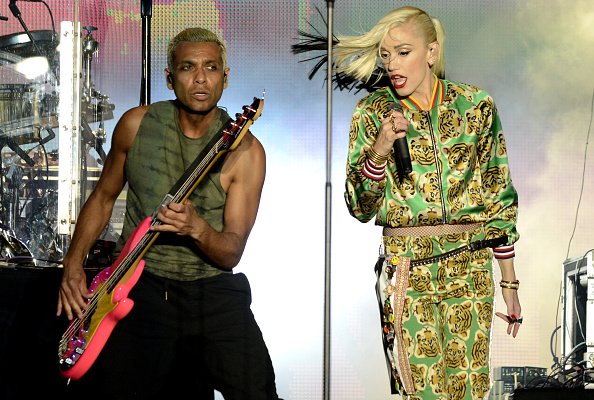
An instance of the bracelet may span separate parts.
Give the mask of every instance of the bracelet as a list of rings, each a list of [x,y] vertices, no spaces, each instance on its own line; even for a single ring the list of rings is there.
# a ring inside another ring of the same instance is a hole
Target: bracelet
[[[383,164],[387,161],[388,157],[388,155],[381,155],[374,150],[373,147],[370,147],[367,153],[367,155],[368,159],[376,165],[378,166]]]
[[[501,280],[499,284],[501,288],[505,288],[509,289],[518,290],[519,286],[519,280],[509,281]]]

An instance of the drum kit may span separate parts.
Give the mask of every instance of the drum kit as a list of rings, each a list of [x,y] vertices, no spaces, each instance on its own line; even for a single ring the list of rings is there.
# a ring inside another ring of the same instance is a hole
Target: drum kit
[[[59,165],[58,154],[59,71],[58,36],[54,30],[41,30],[0,36],[0,263],[32,264],[61,262],[63,250],[57,237],[57,178]],[[99,155],[98,164],[103,162],[105,155],[102,148],[105,136],[103,121],[114,117],[112,111],[114,107],[106,96],[95,90],[91,77],[91,60],[99,45],[93,36],[94,27],[85,27],[86,33],[81,49],[84,79],[81,98],[81,130],[84,143],[80,145],[86,150],[93,148]],[[95,123],[100,124],[96,130],[90,127]],[[83,158],[88,159],[85,151]]]

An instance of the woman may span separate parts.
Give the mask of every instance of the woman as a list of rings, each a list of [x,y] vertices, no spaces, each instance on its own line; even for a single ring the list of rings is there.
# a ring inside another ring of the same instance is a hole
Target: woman
[[[338,37],[334,48],[336,76],[347,76],[368,83],[377,75],[378,60],[391,84],[377,89],[358,102],[350,129],[345,199],[351,215],[364,223],[375,217],[375,224],[383,227],[383,250],[376,265],[384,344],[393,393],[408,395],[410,399],[484,399],[490,388],[489,352],[495,293],[492,257],[497,259],[501,272],[500,284],[507,311],[495,314],[508,322],[507,332],[515,337],[522,322],[521,309],[517,292],[519,285],[514,269],[514,244],[519,238],[516,228],[517,212],[517,194],[511,181],[505,144],[499,117],[492,97],[485,91],[470,85],[444,79],[444,32],[440,22],[418,8],[402,7],[388,13],[368,32],[358,36]],[[405,137],[411,160],[411,172],[404,171],[402,158],[393,150],[396,140]]]

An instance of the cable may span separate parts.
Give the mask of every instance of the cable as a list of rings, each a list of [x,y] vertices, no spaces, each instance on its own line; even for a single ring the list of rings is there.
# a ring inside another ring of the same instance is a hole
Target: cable
[[[577,223],[584,187],[586,166],[587,162],[587,155],[590,135],[594,113],[594,91],[593,89],[591,104],[590,120],[587,133],[584,154],[584,158],[580,191],[578,202],[576,209],[572,233],[568,243],[566,255],[566,262],[569,258],[571,243],[574,237],[577,226]],[[556,324],[558,323],[559,313],[559,307],[563,295],[562,290],[563,282],[561,282],[559,296],[559,300],[557,305]],[[584,333],[579,315],[576,309],[576,313],[578,320],[578,324],[580,328],[580,332]],[[558,364],[558,360],[553,353],[554,362]],[[577,281],[579,271],[579,269],[575,276]],[[557,347],[556,336],[555,337],[555,348]],[[552,335],[559,329],[556,328]],[[576,292],[578,288],[574,285]],[[587,255],[588,251],[584,254]],[[579,266],[579,261],[577,265]]]
[[[592,125],[594,110],[594,92],[593,90],[591,108],[590,121],[587,133],[586,142],[584,153],[584,159],[581,184],[580,193],[576,210],[573,229],[572,234],[568,243],[567,251],[566,256],[566,260],[569,256],[571,243],[575,234],[580,205],[582,199],[584,186],[586,165],[587,163],[587,156],[589,140]]]

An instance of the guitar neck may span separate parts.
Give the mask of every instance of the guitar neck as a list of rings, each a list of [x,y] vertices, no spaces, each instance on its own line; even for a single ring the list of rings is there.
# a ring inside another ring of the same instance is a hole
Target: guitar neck
[[[167,202],[171,201],[179,203],[187,199],[197,186],[204,176],[227,149],[223,148],[224,140],[222,134],[216,134],[210,141],[202,152],[200,152],[192,163],[171,189],[166,196]],[[221,129],[221,131],[228,129],[231,124],[230,118]]]

